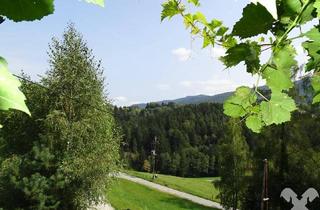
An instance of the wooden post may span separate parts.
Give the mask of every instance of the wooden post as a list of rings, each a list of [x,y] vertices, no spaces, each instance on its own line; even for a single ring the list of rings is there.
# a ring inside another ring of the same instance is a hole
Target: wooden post
[[[268,210],[268,203],[269,199],[268,194],[268,161],[266,158],[264,161],[264,167],[263,184],[262,194],[261,203],[261,210]]]

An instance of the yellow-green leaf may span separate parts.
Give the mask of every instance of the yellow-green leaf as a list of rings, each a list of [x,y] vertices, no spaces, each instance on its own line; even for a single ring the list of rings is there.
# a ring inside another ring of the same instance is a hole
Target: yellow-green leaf
[[[11,74],[8,70],[7,62],[4,58],[0,57],[0,108],[1,110],[5,110],[14,109],[22,111],[28,114],[29,115],[31,115],[29,110],[26,105],[25,102],[26,99],[24,95],[19,89],[21,85],[20,81]]]
[[[86,0],[86,2],[98,5],[99,6],[104,7],[105,5],[105,1],[103,0]]]

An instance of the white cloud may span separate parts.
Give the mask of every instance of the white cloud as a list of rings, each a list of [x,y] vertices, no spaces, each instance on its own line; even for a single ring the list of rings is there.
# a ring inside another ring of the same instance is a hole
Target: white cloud
[[[226,51],[226,50],[221,47],[212,47],[210,51],[211,57],[216,58],[218,58],[225,55]]]
[[[166,91],[171,89],[171,86],[168,84],[158,84],[157,83],[156,88],[162,91]]]
[[[123,103],[128,101],[129,100],[125,97],[123,96],[119,96],[114,98],[115,102],[119,103]]]
[[[176,56],[177,57],[179,61],[185,62],[186,61],[191,57],[192,51],[192,50],[184,48],[179,48],[172,50],[172,54]]]
[[[192,92],[189,94],[203,94],[212,95],[234,90],[240,85],[231,80],[219,79],[210,79],[212,80],[184,81],[180,82],[180,86],[181,86],[188,89],[188,90]]]

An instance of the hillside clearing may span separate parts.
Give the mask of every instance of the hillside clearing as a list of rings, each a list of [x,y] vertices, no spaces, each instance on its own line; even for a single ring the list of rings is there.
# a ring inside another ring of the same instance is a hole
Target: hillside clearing
[[[214,210],[213,208],[205,207],[180,198],[175,197],[171,195],[157,191],[142,185],[137,184],[127,180],[119,179],[117,184],[115,184],[108,194],[108,198],[111,204],[115,209],[120,210],[126,209],[135,210],[161,210],[165,209],[176,210]]]
[[[154,180],[152,178],[152,174],[144,172],[139,172],[129,170],[131,171],[126,171],[127,174],[141,178],[149,181],[175,189],[181,191],[207,199],[219,202],[219,200],[217,196],[219,192],[217,188],[216,189],[212,183],[213,182],[219,181],[219,177],[212,177],[192,178],[188,178],[166,175],[158,174],[158,178]]]

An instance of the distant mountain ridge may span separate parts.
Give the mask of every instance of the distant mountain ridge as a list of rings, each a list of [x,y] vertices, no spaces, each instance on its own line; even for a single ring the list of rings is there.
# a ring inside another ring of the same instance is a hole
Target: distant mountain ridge
[[[163,104],[174,103],[180,105],[194,104],[198,104],[207,102],[212,103],[222,103],[234,92],[225,92],[227,93],[223,93],[211,96],[207,95],[202,95],[204,94],[193,96],[188,96],[181,98],[170,100],[166,100],[154,102],[151,103],[161,104],[159,105]],[[135,107],[142,108],[142,109],[146,107],[148,103],[142,103],[138,104],[135,104],[130,107]]]
[[[231,92],[227,92],[211,96],[209,95],[202,95],[204,94],[193,96],[188,96],[181,98],[170,100],[166,100],[154,102],[149,102],[151,103],[155,103],[160,105],[163,104],[174,103],[180,105],[194,104],[207,103],[222,103],[230,96],[235,92],[233,91],[229,91]],[[310,87],[310,82],[310,79],[300,80],[294,82],[295,87],[298,92],[299,95],[307,97],[307,101],[312,101],[312,95],[310,95],[306,89],[306,88],[309,84]],[[147,106],[148,103],[139,103],[141,104],[136,104],[130,106],[132,107],[137,107],[143,109]],[[267,90],[267,86],[262,86],[258,89]]]

